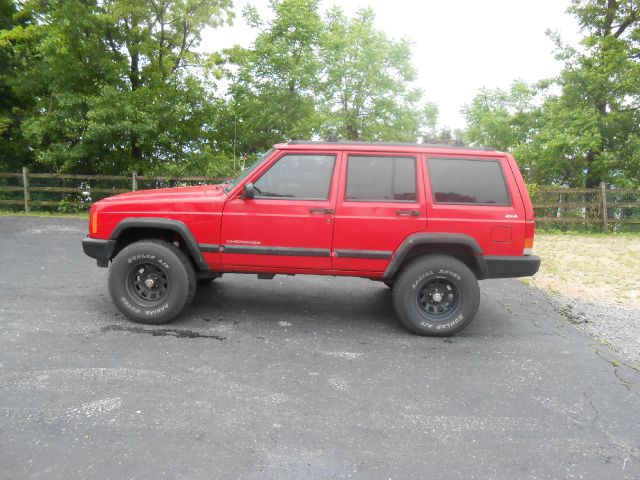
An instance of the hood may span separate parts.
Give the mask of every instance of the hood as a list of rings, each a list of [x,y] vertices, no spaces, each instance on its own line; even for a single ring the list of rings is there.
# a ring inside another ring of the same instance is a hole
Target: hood
[[[206,185],[142,190],[119,194],[101,200],[100,203],[106,203],[117,202],[124,203],[142,201],[140,202],[175,200],[181,201],[201,198],[205,196],[208,198],[224,195],[223,188],[224,185]]]

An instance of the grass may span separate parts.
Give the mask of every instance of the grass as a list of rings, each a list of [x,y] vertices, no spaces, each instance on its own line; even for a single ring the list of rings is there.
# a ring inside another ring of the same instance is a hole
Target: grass
[[[640,236],[631,234],[558,234],[538,233],[534,245],[534,253],[542,257],[542,264],[539,272],[533,277],[524,279],[525,283],[552,292],[595,303],[636,308],[640,308]]]
[[[55,212],[38,211],[34,212],[15,211],[5,210],[0,210],[0,217],[7,216],[39,217],[52,217],[75,218],[84,218],[88,219],[90,213],[72,213],[66,214]]]

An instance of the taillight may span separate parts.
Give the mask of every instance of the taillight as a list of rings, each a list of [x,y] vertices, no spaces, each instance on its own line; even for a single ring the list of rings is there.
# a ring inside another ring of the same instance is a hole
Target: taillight
[[[523,255],[532,255],[533,251],[533,246],[535,234],[535,222],[526,222],[525,225],[525,239],[524,244]]]

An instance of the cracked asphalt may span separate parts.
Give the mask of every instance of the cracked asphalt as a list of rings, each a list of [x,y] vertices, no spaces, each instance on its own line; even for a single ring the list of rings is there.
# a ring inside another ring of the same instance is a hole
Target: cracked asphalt
[[[417,337],[403,330],[393,312],[388,287],[367,280],[323,277],[278,277],[268,281],[245,275],[228,275],[199,290],[193,306],[181,319],[162,327],[135,326],[119,314],[108,298],[106,272],[83,254],[80,242],[86,231],[86,221],[79,219],[0,216],[0,478],[93,479],[288,479],[345,478],[368,479],[479,479],[640,478],[640,374],[605,346],[577,330],[559,315],[543,294],[515,280],[481,281],[482,303],[475,321],[460,335],[447,339]]]

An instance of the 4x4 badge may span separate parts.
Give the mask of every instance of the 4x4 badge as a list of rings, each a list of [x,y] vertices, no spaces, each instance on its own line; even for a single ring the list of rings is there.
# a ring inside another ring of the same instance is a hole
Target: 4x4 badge
[[[505,217],[507,219],[517,219],[518,217],[518,215],[516,214],[506,214]]]

